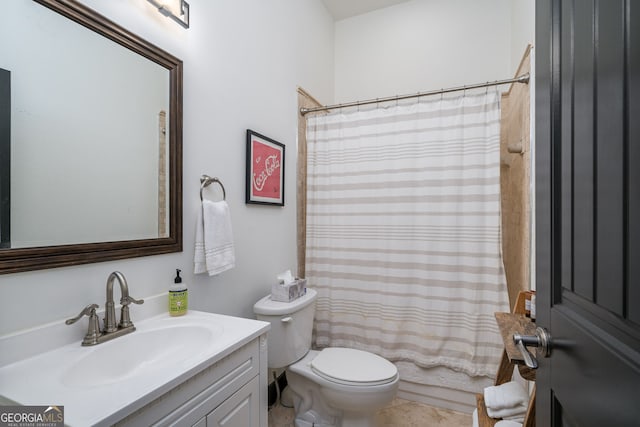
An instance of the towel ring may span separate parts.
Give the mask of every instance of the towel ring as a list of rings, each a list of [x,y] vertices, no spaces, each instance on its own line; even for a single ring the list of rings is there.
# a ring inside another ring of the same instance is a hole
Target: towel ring
[[[216,183],[219,184],[222,190],[223,194],[223,200],[226,200],[226,192],[224,187],[222,183],[217,177],[213,177],[213,178],[207,175],[202,175],[200,179],[201,184],[200,191],[200,198],[202,202],[203,200],[203,189],[208,186],[212,183]]]

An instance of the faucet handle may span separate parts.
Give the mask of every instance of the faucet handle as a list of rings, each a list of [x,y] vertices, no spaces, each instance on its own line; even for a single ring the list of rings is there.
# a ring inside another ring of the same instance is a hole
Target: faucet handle
[[[128,295],[127,295],[123,297],[122,297],[120,301],[121,305],[125,306],[130,304],[131,303],[137,304],[139,305],[144,303],[144,300],[142,299],[137,300],[132,297]]]
[[[96,304],[90,304],[85,307],[76,317],[66,320],[65,323],[66,325],[70,325],[75,323],[77,321],[82,317],[86,315],[87,316],[92,316],[96,315],[95,311],[99,306]]]
[[[134,303],[139,305],[144,303],[144,299],[137,300],[133,298],[128,295],[124,295],[120,301],[122,306],[121,309],[121,316],[119,324],[119,328],[131,328],[134,326],[130,318],[129,309],[129,304]]]
[[[86,315],[89,316],[89,320],[88,329],[82,342],[82,346],[89,346],[94,345],[98,343],[98,338],[100,335],[99,323],[97,315],[96,310],[99,306],[96,304],[90,304],[83,309],[80,314],[73,318],[66,320],[65,322],[68,326],[74,323],[82,317]]]

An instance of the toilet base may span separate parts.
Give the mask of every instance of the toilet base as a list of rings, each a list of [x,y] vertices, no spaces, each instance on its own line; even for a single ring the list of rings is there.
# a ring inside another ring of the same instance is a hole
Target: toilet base
[[[362,413],[354,414],[343,413],[340,420],[336,419],[334,423],[327,423],[326,420],[322,420],[322,417],[314,411],[311,410],[295,417],[294,423],[295,427],[338,427],[338,425],[341,427],[377,427],[378,425],[374,416],[363,415]]]
[[[293,408],[294,406],[292,392],[290,388],[291,387],[285,387],[282,391],[280,397],[280,404],[285,407],[289,408]]]
[[[310,385],[307,380],[293,373],[288,372],[289,384],[288,388],[291,390],[295,413],[295,427],[340,427],[341,412],[327,406],[316,388]]]
[[[348,386],[330,382],[314,373],[310,366],[311,362],[318,352],[311,350],[304,358],[287,368],[288,385],[292,392],[296,417],[295,422],[295,427],[376,427],[375,416],[377,411],[392,401],[397,391],[399,379],[386,384],[370,386]]]
[[[337,427],[336,424],[328,424],[325,422],[323,422],[319,414],[312,410],[300,415],[295,417],[294,423],[295,427]]]

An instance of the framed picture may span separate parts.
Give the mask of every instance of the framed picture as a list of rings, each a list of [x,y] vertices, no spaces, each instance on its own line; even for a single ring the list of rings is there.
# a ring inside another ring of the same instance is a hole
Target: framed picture
[[[246,203],[284,206],[284,177],[285,145],[247,128],[246,139]]]

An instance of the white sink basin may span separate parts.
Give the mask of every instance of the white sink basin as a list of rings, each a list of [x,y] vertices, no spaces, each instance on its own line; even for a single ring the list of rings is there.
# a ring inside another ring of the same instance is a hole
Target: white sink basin
[[[61,380],[63,384],[72,387],[95,386],[120,382],[134,375],[166,368],[166,362],[180,363],[187,359],[196,356],[211,345],[212,341],[222,335],[222,329],[220,325],[212,324],[207,327],[195,324],[182,324],[178,320],[169,326],[161,325],[155,329],[136,331],[110,341],[92,347],[90,351],[66,369],[62,374]]]
[[[265,332],[269,324],[253,320],[195,311],[189,311],[185,316],[171,317],[166,314],[135,322],[137,330],[131,333],[97,345],[85,347],[80,345],[82,335],[76,342],[0,367],[0,396],[23,405],[64,405],[65,426],[110,425],[142,407]]]

